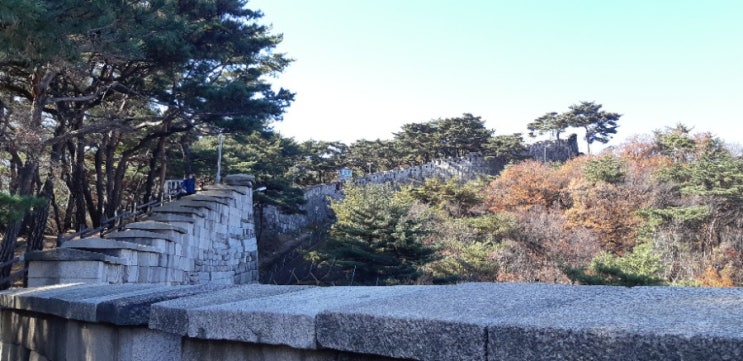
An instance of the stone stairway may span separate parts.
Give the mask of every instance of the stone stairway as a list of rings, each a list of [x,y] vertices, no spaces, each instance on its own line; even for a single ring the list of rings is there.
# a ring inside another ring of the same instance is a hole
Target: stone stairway
[[[258,282],[257,246],[253,216],[252,191],[253,177],[246,175],[230,175],[225,178],[225,185],[207,186],[204,191],[180,199],[154,209],[147,220],[128,224],[119,231],[107,234],[102,238],[90,238],[68,241],[59,248],[31,253],[26,258],[29,262],[28,286],[39,286],[66,283],[107,283],[111,284],[142,283],[175,285],[212,283],[225,284],[244,284]]]

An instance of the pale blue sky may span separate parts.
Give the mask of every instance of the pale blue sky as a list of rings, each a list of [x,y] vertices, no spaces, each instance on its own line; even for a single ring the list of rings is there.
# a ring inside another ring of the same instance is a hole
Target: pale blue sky
[[[563,111],[582,100],[599,102],[606,110],[623,114],[614,145],[635,134],[645,134],[681,122],[700,131],[709,131],[732,143],[743,143],[742,111],[743,99],[743,0],[694,0],[642,1],[576,0],[570,1],[426,0],[252,0],[248,7],[264,11],[263,23],[273,25],[273,32],[284,34],[284,42],[277,48],[296,61],[273,82],[297,93],[296,100],[285,115],[283,122],[274,125],[283,135],[297,139],[340,140],[349,143],[359,139],[389,139],[402,124],[460,115],[466,112],[483,117],[496,134],[525,133],[527,123],[549,111]]]

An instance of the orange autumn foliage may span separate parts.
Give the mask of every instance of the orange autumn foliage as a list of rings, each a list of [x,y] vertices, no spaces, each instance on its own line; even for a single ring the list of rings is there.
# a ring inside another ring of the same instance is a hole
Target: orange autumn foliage
[[[577,227],[581,227],[595,231],[603,249],[616,254],[621,254],[632,249],[637,236],[636,231],[642,220],[634,213],[644,205],[645,199],[628,188],[601,182],[596,184],[591,184],[576,180],[571,187],[571,193],[573,197],[573,206],[565,212],[568,220],[566,227],[570,229]]]
[[[697,278],[701,285],[705,287],[734,287],[735,283],[732,279],[731,274],[731,270],[727,267],[723,268],[721,271],[717,271],[714,267],[708,266],[705,270],[704,274]]]
[[[550,208],[558,204],[561,194],[561,190],[565,188],[568,180],[560,176],[552,165],[533,160],[529,160],[508,167],[493,181],[486,188],[486,205],[493,212],[527,210],[535,206]]]

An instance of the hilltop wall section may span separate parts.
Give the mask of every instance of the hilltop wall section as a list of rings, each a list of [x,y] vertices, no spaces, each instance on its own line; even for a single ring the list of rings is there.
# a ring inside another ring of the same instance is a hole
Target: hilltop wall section
[[[354,179],[352,183],[357,185],[374,184],[389,184],[394,186],[404,184],[420,184],[429,179],[437,178],[443,180],[457,178],[466,181],[475,179],[482,176],[495,175],[501,171],[505,165],[504,160],[490,158],[479,154],[472,154],[462,157],[441,159],[421,165],[403,169],[380,172]],[[342,183],[316,185],[306,188],[304,196],[306,204],[301,207],[303,214],[284,214],[276,206],[266,206],[256,212],[259,236],[264,237],[270,237],[280,234],[289,234],[301,231],[309,225],[326,223],[332,220],[334,215],[330,207],[330,199],[342,199]]]
[[[429,179],[438,179],[445,180],[456,178],[465,181],[473,180],[483,176],[493,176],[499,174],[506,164],[505,160],[474,153],[462,157],[438,159],[428,163],[403,169],[378,172],[354,179],[353,184],[361,185],[370,184],[389,184],[393,186],[403,184],[420,184]],[[262,228],[258,231],[261,237],[271,237],[278,234],[289,234],[298,232],[310,225],[327,223],[333,219],[334,215],[330,208],[328,199],[340,199],[342,195],[342,185],[338,183],[317,185],[306,188],[304,197],[307,203],[301,208],[305,214],[284,214],[277,207],[267,206],[257,212],[259,218],[255,222]],[[565,161],[579,155],[577,140],[577,135],[573,134],[566,139],[537,142],[531,145],[524,156],[541,161]]]
[[[576,134],[571,134],[568,139],[552,140],[538,142],[531,145],[530,146],[527,151],[528,157],[539,161],[548,162],[563,162],[573,158],[581,154],[579,151]]]

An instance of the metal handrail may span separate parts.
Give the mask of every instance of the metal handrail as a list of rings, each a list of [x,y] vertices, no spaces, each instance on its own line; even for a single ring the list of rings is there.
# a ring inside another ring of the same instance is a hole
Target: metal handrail
[[[60,233],[57,239],[57,246],[61,246],[62,244],[75,238],[85,238],[95,234],[99,234],[104,235],[115,230],[122,230],[126,223],[122,221],[130,218],[135,222],[141,215],[149,213],[149,209],[158,207],[166,202],[156,199],[140,205],[134,205],[134,212],[124,211],[113,217],[101,221],[101,225],[95,228],[81,230],[77,232],[64,236]]]

